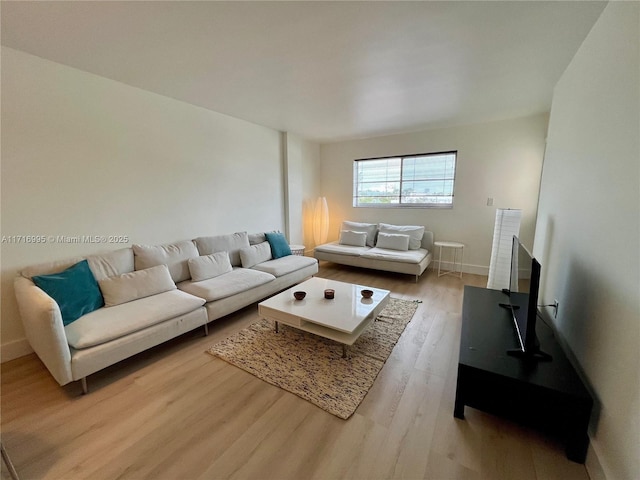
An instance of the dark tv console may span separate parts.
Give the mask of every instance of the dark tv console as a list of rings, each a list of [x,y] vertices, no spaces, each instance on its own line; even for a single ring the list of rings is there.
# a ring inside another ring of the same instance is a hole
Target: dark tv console
[[[517,338],[515,334],[510,312],[498,305],[505,302],[506,295],[500,291],[469,286],[465,286],[462,316],[462,326],[454,416],[463,420],[465,405],[561,435],[565,442],[567,458],[575,462],[584,463],[589,442],[587,431],[593,403],[591,396],[555,338],[551,329],[540,320],[536,325],[536,333],[543,349],[552,356],[552,361],[540,362],[509,356],[506,351],[517,347]]]

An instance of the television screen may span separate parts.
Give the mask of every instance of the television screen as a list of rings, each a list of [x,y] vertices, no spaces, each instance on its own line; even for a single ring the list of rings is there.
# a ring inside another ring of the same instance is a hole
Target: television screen
[[[539,263],[519,240],[517,236],[513,236],[511,263],[511,269],[509,293],[510,297],[510,307],[519,344],[519,352],[526,356],[549,360],[548,355],[540,352],[535,332],[535,326],[537,318],[537,306],[541,268]]]

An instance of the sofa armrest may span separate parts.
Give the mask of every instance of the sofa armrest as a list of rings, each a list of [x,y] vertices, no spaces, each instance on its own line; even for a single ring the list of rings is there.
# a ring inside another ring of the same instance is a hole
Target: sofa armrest
[[[21,317],[27,338],[31,346],[53,376],[60,385],[64,385],[73,381],[71,369],[71,355],[65,332],[59,307],[54,300],[30,280],[19,275],[14,282],[14,288]]]

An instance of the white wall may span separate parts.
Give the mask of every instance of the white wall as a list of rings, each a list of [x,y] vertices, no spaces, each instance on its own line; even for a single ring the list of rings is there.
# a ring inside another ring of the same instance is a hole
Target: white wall
[[[435,240],[451,240],[465,243],[464,271],[487,275],[490,258],[496,208],[519,208],[523,210],[521,236],[525,244],[532,248],[539,187],[548,117],[544,114],[534,116],[510,120],[335,143],[321,145],[322,192],[328,199],[331,220],[330,239],[337,240],[341,221],[346,220],[424,225],[435,234]],[[446,151],[458,150],[453,209],[418,209],[356,208],[352,207],[353,181],[353,160],[365,158]],[[494,206],[487,206],[487,197],[494,198]]]
[[[3,47],[2,52],[2,216],[1,221],[2,235],[127,235],[132,243],[155,244],[206,235],[228,233],[241,230],[260,231],[285,228],[283,155],[280,132],[223,115]],[[67,244],[50,242],[37,245],[2,243],[1,333],[3,359],[25,353],[26,343],[16,307],[12,285],[15,272],[24,266],[49,260],[117,248],[119,244]]]
[[[639,27],[640,9],[638,3],[612,2],[607,6],[555,88],[550,119],[547,151],[544,165],[534,252],[540,259],[543,270],[542,301],[546,303],[558,298],[560,307],[555,323],[584,372],[596,396],[596,409],[592,417],[591,440],[602,470],[609,480],[636,479],[640,477],[640,402],[639,398],[640,336],[640,155],[639,136],[640,128]],[[590,456],[587,463],[593,478],[597,478],[598,463]]]

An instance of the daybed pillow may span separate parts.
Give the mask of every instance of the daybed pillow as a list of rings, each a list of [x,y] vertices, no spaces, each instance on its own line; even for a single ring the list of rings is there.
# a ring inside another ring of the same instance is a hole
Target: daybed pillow
[[[108,307],[126,303],[138,299],[169,291],[177,288],[171,277],[167,265],[160,265],[153,267],[103,279],[98,282],[103,295],[105,304]]]
[[[410,239],[409,235],[401,234],[391,234],[380,232],[378,235],[377,240],[376,247],[397,250],[402,251],[406,251],[409,249],[409,245]]]
[[[258,264],[272,259],[271,244],[267,241],[262,242],[240,250],[241,263],[243,268],[250,268]]]
[[[357,232],[364,232],[367,234],[366,245],[372,247],[375,245],[375,238],[376,234],[377,226],[376,224],[363,223],[348,221],[343,221],[342,223],[341,230],[345,230]]]
[[[135,270],[141,270],[160,265],[167,265],[172,279],[176,283],[190,278],[190,274],[188,266],[188,259],[197,257],[199,254],[192,240],[185,240],[169,244],[153,246],[139,245],[136,244],[132,246],[135,257]]]
[[[270,232],[265,234],[267,240],[270,245],[272,257],[275,259],[290,255],[292,254],[290,247],[286,239],[282,233]]]
[[[381,223],[379,225],[379,232],[395,234],[405,234],[410,236],[409,245],[409,250],[416,250],[420,248],[422,239],[424,234],[425,228],[424,226],[400,226]]]
[[[238,232],[231,234],[196,238],[195,242],[200,255],[207,255],[219,252],[228,252],[232,266],[241,266],[241,261],[239,251],[243,248],[250,247],[247,231],[243,232]]]
[[[45,275],[39,275],[31,277],[33,282],[55,300],[59,306],[64,326],[68,325],[82,316],[104,306],[102,294],[86,260],[83,260],[61,272]]]
[[[342,230],[340,234],[339,244],[345,245],[349,245],[363,247],[365,246],[367,238],[367,232],[358,232],[347,230]]]
[[[189,271],[190,271],[192,281],[196,282],[216,277],[229,272],[233,269],[227,252],[218,252],[213,254],[196,257],[188,260]]]

